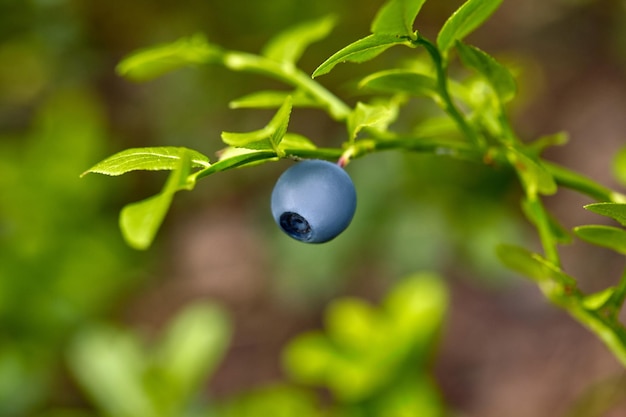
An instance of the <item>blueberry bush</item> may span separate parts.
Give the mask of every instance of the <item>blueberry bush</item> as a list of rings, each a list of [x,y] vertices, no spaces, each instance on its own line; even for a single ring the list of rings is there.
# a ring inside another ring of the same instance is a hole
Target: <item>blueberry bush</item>
[[[335,20],[329,17],[303,24],[279,34],[258,54],[228,50],[213,44],[198,35],[139,51],[124,59],[118,66],[119,74],[132,80],[145,81],[184,66],[205,64],[222,65],[231,70],[257,73],[280,80],[292,89],[263,91],[234,100],[232,108],[277,108],[275,115],[263,128],[250,132],[223,132],[222,140],[227,147],[221,150],[219,159],[213,162],[206,156],[185,147],[170,147],[127,149],[104,160],[84,172],[117,175],[136,170],[167,170],[171,173],[162,191],[154,197],[128,205],[121,212],[120,225],[127,242],[135,248],[146,249],[151,244],[176,191],[192,189],[198,180],[225,170],[288,158],[299,160],[312,158],[335,160],[341,167],[372,153],[391,150],[428,153],[471,161],[516,173],[524,193],[521,203],[523,211],[536,230],[542,247],[541,253],[504,243],[497,248],[497,255],[505,265],[535,281],[545,296],[597,335],[622,363],[626,365],[626,331],[617,318],[626,296],[626,273],[614,286],[593,294],[585,294],[576,286],[576,279],[561,268],[559,245],[570,240],[570,235],[546,209],[542,199],[565,187],[594,198],[598,202],[585,206],[589,210],[626,225],[626,196],[597,183],[574,171],[542,158],[545,148],[564,144],[567,136],[556,133],[524,142],[514,131],[507,115],[507,105],[516,96],[516,81],[512,72],[486,52],[462,40],[479,26],[501,5],[499,0],[469,0],[451,15],[439,31],[435,40],[427,39],[412,27],[424,0],[385,2],[371,24],[371,34],[346,46],[321,63],[311,76],[299,70],[296,64],[306,46],[329,35]],[[351,106],[316,81],[337,65],[348,62],[359,63],[374,59],[392,47],[402,47],[426,53],[400,65],[362,76],[357,87],[372,97]],[[316,107],[346,126],[346,141],[335,148],[317,147],[311,139],[288,131],[290,113],[300,107]],[[427,97],[439,106],[450,122],[433,133],[416,126],[410,131],[395,131],[390,127],[411,97]],[[626,231],[616,226],[581,225],[572,231],[578,238],[626,254]],[[457,64],[467,70],[459,80],[449,75]]]

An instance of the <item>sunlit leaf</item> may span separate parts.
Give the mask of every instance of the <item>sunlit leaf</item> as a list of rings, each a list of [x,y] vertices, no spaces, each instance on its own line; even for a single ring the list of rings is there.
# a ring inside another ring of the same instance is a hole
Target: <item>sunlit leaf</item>
[[[437,94],[436,80],[428,75],[417,73],[413,71],[401,69],[393,69],[378,72],[370,75],[360,81],[359,87],[379,92],[394,93],[404,93],[416,96],[432,96]]]
[[[413,31],[413,24],[416,17],[426,0],[388,0],[379,10],[371,26],[371,32],[381,34],[408,35],[412,35]]]
[[[189,175],[190,171],[190,161],[187,155],[183,155],[179,162],[179,166],[171,172],[163,189],[160,193],[147,199],[127,205],[122,209],[119,220],[122,233],[128,244],[133,248],[142,250],[148,248],[151,244],[166,215],[174,195],[177,191],[185,189],[191,189],[195,184],[195,177]]]
[[[597,310],[605,306],[609,301],[615,292],[615,288],[610,287],[595,293],[587,295],[582,299],[582,304],[586,309],[593,310]]]
[[[626,226],[626,204],[622,203],[613,203],[603,202],[601,203],[595,203],[584,206],[584,208],[595,213],[605,216],[609,217],[619,222],[621,225]]]
[[[453,46],[456,40],[461,40],[478,27],[497,9],[503,0],[467,0],[459,9],[453,13],[443,26],[440,31],[437,38],[437,44],[440,51],[444,54]]]
[[[390,34],[372,34],[353,43],[340,50],[325,61],[315,70],[312,76],[316,77],[330,72],[335,65],[349,61],[350,62],[360,63],[374,58],[392,46],[398,45],[413,46],[411,42],[404,37],[400,37]]]
[[[152,79],[169,72],[182,67],[217,61],[221,60],[222,52],[219,47],[207,42],[203,35],[198,34],[190,37],[183,38],[171,43],[155,46],[137,51],[126,57],[117,65],[116,70],[120,75],[132,80],[139,81],[144,81]]]
[[[619,253],[626,255],[626,230],[610,226],[598,225],[589,225],[585,226],[580,226],[575,228],[574,231],[578,237],[593,244],[611,249]]]
[[[189,159],[192,168],[205,168],[210,166],[208,157],[196,151],[182,147],[147,147],[145,148],[130,148],[115,154],[98,163],[83,173],[82,176],[91,173],[96,173],[114,176],[118,176],[130,171],[139,170],[172,170],[178,168],[181,158],[184,156]]]
[[[384,324],[375,307],[362,299],[354,297],[345,297],[333,301],[327,308],[325,312],[325,325],[328,334],[334,343],[351,352],[359,352],[370,349],[370,345],[374,343],[382,337],[381,329]]]
[[[501,103],[505,103],[511,100],[516,95],[516,82],[513,76],[508,69],[501,64],[494,58],[485,52],[473,46],[467,45],[457,40],[456,46],[462,61],[466,66],[475,70],[483,76],[496,93]]]
[[[330,370],[329,367],[331,363],[333,354],[333,348],[327,337],[323,333],[316,331],[312,331],[299,335],[291,341],[287,345],[283,352],[282,361],[286,371],[298,382],[309,384],[320,384],[324,382]]]
[[[282,62],[295,63],[301,56],[303,52],[309,45],[326,37],[335,26],[336,20],[334,16],[327,16],[320,19],[300,24],[279,34],[270,41],[263,50],[263,55],[271,59]]]

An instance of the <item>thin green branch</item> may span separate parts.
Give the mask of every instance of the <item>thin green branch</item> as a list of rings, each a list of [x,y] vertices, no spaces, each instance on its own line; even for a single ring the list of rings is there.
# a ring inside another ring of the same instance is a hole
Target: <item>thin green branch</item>
[[[459,110],[455,104],[449,92],[445,65],[442,57],[437,47],[426,38],[419,36],[415,43],[424,47],[430,56],[434,64],[437,76],[437,89],[442,102],[444,111],[452,118],[466,137],[476,146],[480,148],[484,147],[485,142],[469,124],[464,116]]]

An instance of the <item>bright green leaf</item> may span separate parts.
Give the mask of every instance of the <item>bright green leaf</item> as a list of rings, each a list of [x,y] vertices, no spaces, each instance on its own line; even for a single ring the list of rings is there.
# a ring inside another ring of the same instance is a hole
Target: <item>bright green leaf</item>
[[[204,63],[220,61],[222,56],[222,52],[218,47],[207,42],[204,36],[198,34],[190,37],[183,38],[171,43],[160,45],[137,51],[125,58],[117,65],[116,70],[120,75],[132,80],[139,81],[144,81],[152,79],[171,71],[182,67]]]
[[[616,178],[616,179],[620,181],[622,185],[626,186],[626,147],[618,152],[615,156],[613,164],[613,172]]]
[[[615,292],[615,288],[611,287],[592,294],[590,294],[585,296],[582,300],[583,307],[589,310],[597,310],[605,306],[614,294]]]
[[[334,54],[320,65],[314,72],[312,76],[316,77],[330,72],[335,65],[348,61],[358,63],[367,61],[374,58],[389,48],[396,45],[404,45],[412,47],[412,43],[408,39],[394,35],[386,34],[372,34],[349,45]]]
[[[453,46],[456,40],[461,40],[484,22],[499,6],[503,0],[467,0],[459,9],[453,13],[443,26],[440,31],[437,38],[437,44],[441,53],[444,54]]]
[[[437,96],[436,80],[432,77],[409,70],[399,69],[392,69],[379,72],[369,75],[359,82],[359,87],[379,92],[394,93],[404,93],[416,96]]]
[[[320,103],[307,94],[300,91],[300,89],[292,92],[286,91],[261,91],[250,94],[232,101],[229,103],[229,107],[233,109],[244,108],[277,108],[283,105],[288,96],[292,96],[292,103],[294,107],[306,107],[315,108],[323,106]]]
[[[605,216],[609,217],[619,222],[621,225],[626,226],[626,204],[622,203],[613,203],[603,202],[601,203],[595,203],[587,205],[584,208],[595,213]]]
[[[179,161],[179,166],[171,172],[163,189],[160,193],[147,199],[127,205],[122,209],[119,220],[122,233],[128,244],[133,248],[142,250],[148,248],[152,242],[168,210],[174,195],[178,191],[184,189],[191,189],[195,184],[195,176],[189,175],[191,162],[187,153]]]
[[[557,185],[549,171],[539,162],[532,159],[520,151],[514,148],[508,148],[506,154],[510,164],[514,167],[518,174],[526,192],[529,195],[543,194],[548,195],[554,194],[557,190]]]
[[[81,176],[91,173],[96,173],[114,176],[118,176],[130,171],[139,170],[171,170],[175,169],[179,166],[181,158],[184,156],[190,160],[191,168],[205,168],[210,166],[209,159],[204,155],[196,151],[182,147],[147,147],[145,148],[130,148],[115,154],[98,163],[83,173]]]
[[[558,132],[558,133],[546,135],[540,137],[530,144],[529,143],[529,148],[532,149],[533,153],[539,156],[546,148],[554,146],[560,146],[564,145],[568,142],[569,138],[567,132]]]
[[[462,61],[466,66],[475,70],[484,77],[496,93],[502,103],[508,102],[516,95],[516,82],[510,71],[491,56],[483,51],[473,46],[467,45],[457,40],[456,46]]]
[[[300,24],[279,34],[270,41],[263,50],[263,55],[271,59],[281,62],[295,63],[301,56],[303,52],[309,45],[326,37],[335,26],[336,20],[334,16],[327,16],[320,19]]]
[[[371,32],[377,34],[383,34],[404,35],[411,36],[413,33],[413,24],[416,17],[426,0],[388,0],[379,10],[371,26]]]
[[[589,225],[587,226],[580,226],[575,228],[574,231],[578,237],[593,244],[611,249],[619,253],[626,255],[626,230],[619,228],[609,226],[597,225]]]
[[[168,390],[175,390],[178,398],[189,396],[196,393],[202,381],[207,378],[220,362],[224,354],[230,339],[231,331],[230,323],[224,311],[215,305],[207,303],[195,303],[182,310],[168,326],[161,342],[157,347],[154,357],[154,363],[165,378]]]
[[[370,105],[358,102],[356,107],[352,113],[348,116],[347,125],[349,137],[352,142],[361,130],[366,127],[385,127],[395,116],[395,114],[389,106],[381,105]]]

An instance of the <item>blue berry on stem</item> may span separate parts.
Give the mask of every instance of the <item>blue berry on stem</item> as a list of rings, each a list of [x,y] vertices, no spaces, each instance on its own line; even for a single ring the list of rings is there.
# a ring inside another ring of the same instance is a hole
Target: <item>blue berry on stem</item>
[[[322,243],[332,240],[347,228],[353,218],[356,208],[356,193],[352,180],[345,170],[336,164],[322,160],[305,160],[294,165],[285,171],[278,180],[273,190],[271,198],[271,207],[273,216],[276,222],[286,234],[297,240],[308,243]]]

